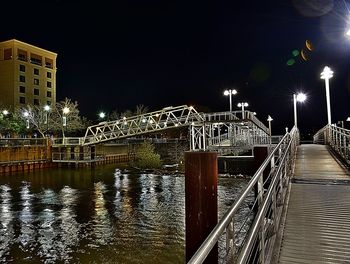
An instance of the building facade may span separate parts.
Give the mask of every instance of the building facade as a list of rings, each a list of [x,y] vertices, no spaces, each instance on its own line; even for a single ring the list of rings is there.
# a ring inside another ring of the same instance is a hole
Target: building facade
[[[56,101],[56,62],[57,54],[29,44],[14,39],[6,41],[0,42],[0,105],[13,108],[29,105],[36,105],[41,106],[54,104]]]

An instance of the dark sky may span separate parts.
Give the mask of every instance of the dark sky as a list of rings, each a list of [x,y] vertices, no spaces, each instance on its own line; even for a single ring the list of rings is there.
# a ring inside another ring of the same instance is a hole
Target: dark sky
[[[26,0],[1,3],[1,41],[14,38],[58,53],[57,64],[57,100],[67,97],[77,101],[82,114],[94,119],[98,111],[135,109],[136,105],[142,104],[156,110],[171,105],[191,104],[200,109],[208,108],[213,111],[224,111],[229,109],[229,99],[223,95],[223,89],[236,88],[239,93],[233,98],[235,107],[238,102],[247,101],[250,105],[248,109],[257,112],[257,117],[267,124],[266,119],[269,114],[274,118],[272,125],[273,133],[282,133],[284,127],[293,125],[293,108],[292,93],[303,90],[308,96],[308,102],[298,105],[298,118],[302,132],[308,133],[323,126],[327,120],[324,81],[319,78],[320,73],[325,65],[329,65],[336,73],[330,83],[333,121],[343,120],[349,115],[350,85],[350,41],[344,34],[350,21],[350,16],[346,1],[329,1],[325,0],[265,1],[120,1]],[[305,40],[310,40],[315,50],[306,52],[310,60],[304,61],[295,56],[296,64],[287,67],[286,62],[293,56],[291,51],[305,49]]]

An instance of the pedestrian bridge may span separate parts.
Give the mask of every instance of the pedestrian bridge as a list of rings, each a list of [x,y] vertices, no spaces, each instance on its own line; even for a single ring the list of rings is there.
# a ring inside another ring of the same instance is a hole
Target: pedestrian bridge
[[[58,138],[53,140],[53,162],[88,162],[94,161],[93,147],[97,144],[155,133],[160,133],[169,129],[177,129],[183,127],[189,127],[190,147],[191,150],[210,150],[217,151],[221,155],[229,153],[239,153],[251,149],[256,145],[263,144],[268,144],[270,139],[268,129],[261,121],[257,119],[253,112],[247,111],[240,111],[209,113],[199,113],[191,106],[184,105],[175,107],[167,107],[160,110],[130,117],[125,117],[117,120],[99,123],[88,127],[83,137],[70,137]]]
[[[291,132],[286,134],[257,171],[248,184],[247,187],[219,222],[189,261],[188,263],[203,263],[215,245],[219,244],[219,263],[350,263],[350,173],[348,168],[350,153],[350,131],[332,125],[324,127],[314,137],[314,144],[299,145],[298,130],[294,127]],[[255,197],[251,209],[247,211],[247,204],[255,188]],[[245,211],[245,216],[238,218],[239,212]]]

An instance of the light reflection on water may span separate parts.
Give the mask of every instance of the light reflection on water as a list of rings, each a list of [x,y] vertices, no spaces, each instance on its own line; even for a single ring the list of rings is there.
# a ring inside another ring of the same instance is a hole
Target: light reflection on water
[[[185,253],[185,199],[184,195],[185,181],[184,176],[122,173],[114,166],[110,165],[91,170],[87,169],[76,170],[60,169],[52,169],[0,177],[0,263],[184,263]],[[234,200],[235,196],[248,181],[229,178],[220,178],[218,186],[220,218]]]

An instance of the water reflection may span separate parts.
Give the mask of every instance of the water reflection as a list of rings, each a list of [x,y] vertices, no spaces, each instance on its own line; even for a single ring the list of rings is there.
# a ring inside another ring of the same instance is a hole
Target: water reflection
[[[19,214],[20,230],[19,240],[21,249],[26,252],[27,251],[33,251],[35,248],[35,237],[36,233],[34,225],[33,207],[33,203],[34,195],[30,193],[30,183],[24,182],[20,189],[21,203],[22,209]]]
[[[113,165],[89,170],[71,170],[53,169],[0,178],[0,263],[153,263],[183,263],[185,256],[185,181],[184,176],[123,173]],[[222,215],[246,182],[233,179],[219,179],[219,214]]]
[[[39,223],[37,227],[38,231],[38,240],[39,248],[38,255],[45,259],[45,263],[55,263],[59,256],[59,253],[56,240],[57,241],[59,234],[57,223],[57,218],[55,208],[54,206],[58,204],[58,199],[57,194],[50,189],[45,189],[39,196],[43,209],[38,216],[38,223]]]
[[[67,261],[72,259],[71,255],[74,251],[74,247],[79,245],[80,236],[79,238],[80,230],[80,226],[76,219],[76,213],[75,208],[78,197],[78,191],[67,186],[65,186],[60,192],[59,196],[62,206],[62,208],[59,213],[58,219],[60,222],[59,230],[60,234],[60,239],[57,244],[57,247],[59,251],[60,259]]]
[[[113,229],[110,217],[108,212],[106,208],[104,195],[106,192],[106,186],[102,182],[98,182],[94,184],[94,196],[93,198],[95,203],[93,220],[92,221],[92,231],[93,239],[90,244],[91,247],[97,247],[101,245],[107,245],[110,240],[113,236]]]
[[[0,224],[1,222],[0,231],[0,260],[3,262],[6,258],[10,257],[9,254],[10,247],[14,242],[14,234],[13,223],[14,215],[12,209],[12,201],[11,188],[5,184],[0,187],[0,196],[1,200],[0,209]]]

